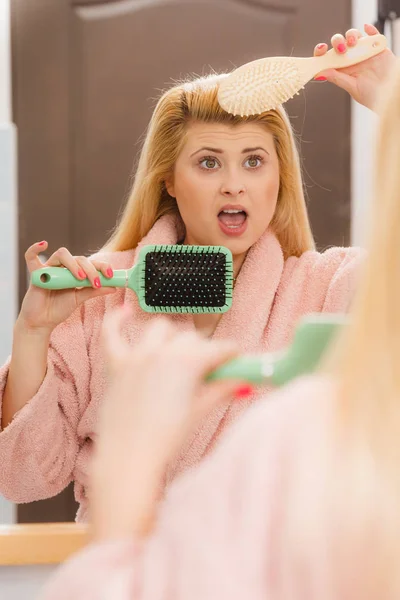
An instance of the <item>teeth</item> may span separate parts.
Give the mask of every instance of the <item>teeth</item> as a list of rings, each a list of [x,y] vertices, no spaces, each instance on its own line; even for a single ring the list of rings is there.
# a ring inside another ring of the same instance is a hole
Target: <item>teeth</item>
[[[241,212],[245,212],[244,211],[235,209],[228,209],[221,211],[228,214],[236,214]]]

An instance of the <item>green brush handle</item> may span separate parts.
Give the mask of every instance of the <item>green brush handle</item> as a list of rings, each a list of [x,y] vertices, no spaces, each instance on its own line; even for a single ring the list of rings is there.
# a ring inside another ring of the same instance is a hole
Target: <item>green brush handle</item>
[[[227,363],[216,370],[207,377],[208,381],[228,378],[244,380],[256,385],[269,383],[275,386],[281,386],[298,376],[313,372],[317,367],[323,354],[340,327],[348,321],[344,315],[330,314],[316,314],[304,317],[297,327],[292,345],[286,351],[254,356],[249,355],[239,357]]]
[[[264,366],[266,359],[271,365],[272,370],[274,369],[275,361],[275,355],[244,355],[236,358],[223,365],[211,373],[207,378],[208,381],[211,381],[223,379],[236,379],[248,382],[255,385],[259,385],[265,383],[266,379],[264,372]]]
[[[281,386],[299,376],[314,372],[317,368],[323,355],[326,351],[333,339],[337,334],[339,330],[348,320],[347,315],[333,314],[321,314],[309,315],[301,320],[296,329],[292,345],[287,350],[280,359],[276,361],[271,378],[271,383],[276,386]]]
[[[46,267],[32,271],[31,280],[32,284],[43,289],[53,290],[70,289],[80,287],[91,287],[91,282],[87,279],[81,280],[77,278],[67,269],[63,267]],[[121,270],[114,270],[113,277],[107,279],[99,270],[97,273],[103,287],[126,287],[128,282],[127,275],[131,277],[132,269],[128,271],[120,269]]]

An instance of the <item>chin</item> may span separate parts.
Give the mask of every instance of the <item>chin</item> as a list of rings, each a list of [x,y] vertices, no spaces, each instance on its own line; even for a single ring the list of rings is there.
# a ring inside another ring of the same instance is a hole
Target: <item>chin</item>
[[[233,236],[226,235],[219,231],[211,231],[204,235],[189,236],[187,243],[198,245],[224,246],[230,250],[233,256],[239,256],[245,254],[258,240],[262,234],[258,235],[252,234],[252,236],[248,230],[241,235]]]
[[[236,237],[218,236],[212,243],[212,245],[219,245],[223,246],[227,248],[231,251],[233,256],[243,255],[256,243],[257,239],[254,239],[248,235],[242,235],[244,236]]]

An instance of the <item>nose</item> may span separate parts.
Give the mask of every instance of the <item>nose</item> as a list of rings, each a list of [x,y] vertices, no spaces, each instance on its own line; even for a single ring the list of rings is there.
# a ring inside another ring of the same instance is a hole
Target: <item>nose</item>
[[[246,189],[245,185],[241,178],[239,178],[239,175],[231,172],[226,174],[221,186],[221,194],[227,197],[234,198],[242,195],[245,193]]]

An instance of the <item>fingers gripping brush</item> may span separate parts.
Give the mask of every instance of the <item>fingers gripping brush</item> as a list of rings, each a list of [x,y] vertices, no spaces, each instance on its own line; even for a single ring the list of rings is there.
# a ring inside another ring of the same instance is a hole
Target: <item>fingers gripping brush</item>
[[[209,381],[221,379],[236,379],[246,381],[254,385],[267,384],[275,386],[282,386],[298,376],[307,374],[315,371],[324,353],[341,327],[347,323],[347,317],[339,314],[312,314],[302,319],[296,329],[292,345],[285,350],[280,352],[255,355],[245,355],[235,358],[211,373],[208,377]]]
[[[137,264],[128,270],[122,269],[114,271],[113,277],[107,278],[98,273],[102,286],[109,287],[129,288],[137,294],[140,306],[145,312],[164,313],[224,313],[232,306],[233,264],[231,252],[227,248],[218,246],[158,245],[152,246],[148,245],[141,249]],[[63,267],[44,267],[33,272],[31,278],[33,285],[50,290],[58,290],[72,288],[91,287],[90,280],[78,280],[69,270]]]
[[[218,93],[218,100],[221,107],[226,111],[234,115],[247,116],[259,114],[276,108],[297,94],[310,80],[323,71],[330,69],[340,69],[352,66],[378,54],[387,47],[387,41],[384,35],[378,34],[359,39],[356,46],[347,48],[346,53],[339,55],[333,48],[323,56],[303,58],[291,57],[269,57],[253,61],[241,66],[231,73],[220,83]]]

